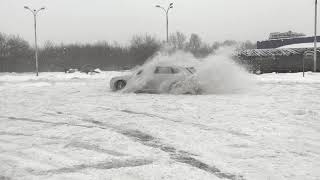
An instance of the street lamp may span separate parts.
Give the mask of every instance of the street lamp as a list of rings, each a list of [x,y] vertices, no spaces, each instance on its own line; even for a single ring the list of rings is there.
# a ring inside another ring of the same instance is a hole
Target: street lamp
[[[170,3],[167,9],[159,5],[156,5],[157,8],[161,8],[163,11],[164,9],[164,11],[166,15],[166,34],[167,44],[169,40],[168,35],[168,24],[169,26],[168,22],[169,24],[168,20],[168,16],[169,10],[173,8],[173,3]]]
[[[314,31],[314,72],[318,71],[317,70],[317,0],[315,0],[315,16]]]
[[[35,39],[35,51],[36,67],[36,75],[37,77],[39,73],[38,68],[38,53],[37,38],[36,22],[36,19],[37,13],[41,11],[41,10],[45,10],[45,8],[43,7],[39,9],[38,10],[34,9],[33,10],[28,7],[29,6],[24,6],[24,8],[28,10],[33,14],[34,18],[34,23]]]

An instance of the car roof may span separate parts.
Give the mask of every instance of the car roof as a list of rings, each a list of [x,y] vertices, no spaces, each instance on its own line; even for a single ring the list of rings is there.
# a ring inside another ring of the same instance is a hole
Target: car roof
[[[157,67],[155,68],[159,67],[163,67],[176,68],[189,68],[194,66],[184,66],[170,65],[158,65],[154,67]]]

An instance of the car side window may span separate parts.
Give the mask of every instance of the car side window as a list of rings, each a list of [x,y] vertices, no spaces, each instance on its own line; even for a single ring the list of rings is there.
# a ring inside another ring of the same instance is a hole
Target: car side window
[[[196,71],[197,70],[193,67],[187,67],[189,68],[185,68],[191,73],[194,74]]]
[[[173,73],[171,68],[169,67],[156,67],[155,71],[153,72],[156,74],[172,74]]]
[[[172,69],[172,73],[175,74],[180,73],[180,69],[176,68],[170,68]]]
[[[138,75],[142,74],[143,71],[141,70],[139,71],[138,71],[136,75]]]

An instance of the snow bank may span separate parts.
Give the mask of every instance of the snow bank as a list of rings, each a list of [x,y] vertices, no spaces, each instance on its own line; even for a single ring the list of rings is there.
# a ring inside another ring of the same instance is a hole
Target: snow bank
[[[40,75],[36,77],[34,73],[0,73],[0,82],[15,82],[36,81],[60,81],[76,79],[105,79],[114,76],[120,75],[124,73],[125,72],[117,72],[113,71],[105,72],[101,71],[100,73],[92,74],[88,74],[77,72],[73,73],[53,72],[43,72],[39,74]]]
[[[262,83],[282,83],[289,84],[287,83],[294,84],[320,84],[320,73],[306,72],[305,73],[305,77],[303,77],[303,73],[301,72],[297,73],[272,73],[264,74],[257,76],[258,81]]]
[[[282,46],[276,49],[292,48],[312,48],[314,47],[314,43],[313,42],[311,43],[301,43],[288,45]],[[317,44],[317,47],[319,47],[320,45],[319,41]]]

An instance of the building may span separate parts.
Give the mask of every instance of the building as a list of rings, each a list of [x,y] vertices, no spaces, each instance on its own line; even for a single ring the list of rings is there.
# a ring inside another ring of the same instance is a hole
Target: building
[[[295,44],[308,43],[313,43],[314,41],[314,36],[308,36],[310,37],[304,36],[306,37],[297,37],[287,38],[275,39],[271,39],[263,41],[258,41],[257,44],[257,49],[265,49],[278,48],[283,46]],[[320,39],[320,36],[317,36],[317,40],[319,43]]]
[[[276,32],[270,33],[269,38],[269,40],[286,39],[295,38],[302,37],[306,36],[306,35],[302,33],[298,33],[290,31],[287,32],[282,33],[280,32]]]
[[[253,72],[269,73],[272,72],[299,72],[303,71],[303,63],[304,65],[304,71],[313,71],[313,61],[314,37],[308,37],[301,33],[295,33],[290,31],[285,33],[270,33],[269,40],[261,41],[257,41],[257,49],[245,50],[238,53],[238,58],[241,63],[247,65],[249,70]],[[317,65],[317,69],[320,70],[320,54],[318,51],[319,62]],[[318,36],[316,40],[320,41],[320,36]],[[320,43],[318,43],[318,48],[320,45]]]

